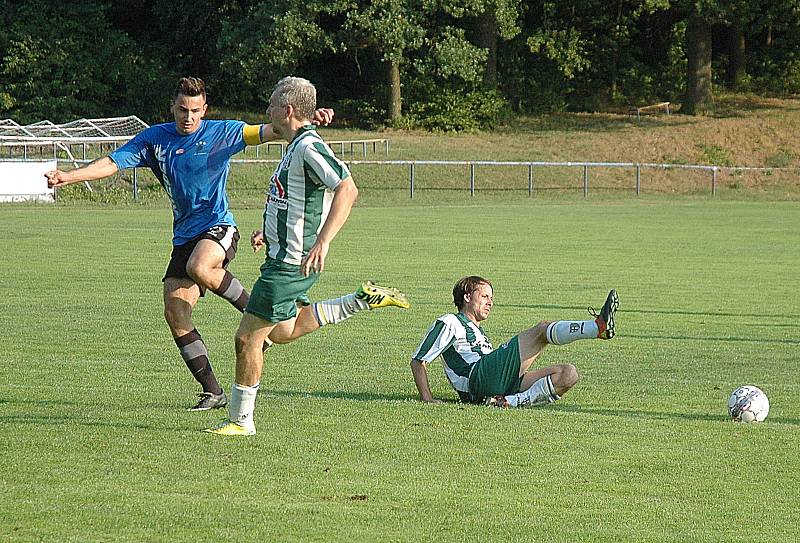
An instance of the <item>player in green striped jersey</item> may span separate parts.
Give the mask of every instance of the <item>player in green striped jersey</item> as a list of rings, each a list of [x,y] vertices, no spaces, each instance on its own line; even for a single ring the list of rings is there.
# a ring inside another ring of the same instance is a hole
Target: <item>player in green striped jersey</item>
[[[580,339],[611,339],[615,333],[615,315],[619,302],[616,290],[611,290],[599,314],[590,308],[593,320],[542,322],[522,332],[495,350],[480,325],[487,319],[493,306],[493,289],[490,281],[478,276],[470,276],[461,279],[453,288],[453,299],[459,313],[445,315],[436,320],[413,355],[411,362],[412,373],[422,401],[439,402],[432,395],[427,375],[427,365],[441,355],[444,362],[445,374],[463,402],[484,403],[501,407],[521,407],[548,404],[557,400],[578,382],[579,374],[573,364],[560,364],[528,371],[548,344],[562,345]]]
[[[289,76],[279,81],[271,96],[269,109],[273,130],[289,143],[285,154],[271,177],[262,231],[253,233],[251,240],[254,250],[267,245],[266,261],[261,267],[261,275],[253,288],[236,336],[236,373],[229,403],[229,418],[207,432],[222,435],[252,435],[256,433],[253,415],[263,364],[262,346],[266,343],[288,343],[325,325],[339,323],[360,311],[390,306],[409,308],[407,298],[396,289],[381,287],[370,282],[364,283],[357,291],[335,299],[310,304],[307,293],[324,269],[330,243],[347,220],[358,191],[346,165],[338,159],[320,137],[311,122],[316,106],[316,90],[308,80]]]

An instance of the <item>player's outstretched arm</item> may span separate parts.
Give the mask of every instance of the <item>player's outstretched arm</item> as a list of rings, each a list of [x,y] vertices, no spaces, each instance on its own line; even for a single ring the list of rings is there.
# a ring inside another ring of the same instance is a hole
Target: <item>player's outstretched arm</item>
[[[102,157],[82,167],[70,171],[52,170],[45,173],[49,187],[59,187],[82,181],[89,181],[106,177],[112,175],[118,171],[117,165],[108,157]]]
[[[420,395],[420,400],[427,403],[441,403],[441,401],[434,398],[431,391],[427,375],[427,366],[425,362],[412,358],[411,361],[411,368],[415,383]]]
[[[312,124],[319,126],[326,126],[332,124],[335,114],[333,109],[327,108],[320,108],[315,110],[313,118],[311,120]],[[281,139],[283,137],[275,132],[271,123],[267,124],[258,125],[259,130],[258,134],[261,143],[269,142]],[[248,140],[248,144],[251,144]]]

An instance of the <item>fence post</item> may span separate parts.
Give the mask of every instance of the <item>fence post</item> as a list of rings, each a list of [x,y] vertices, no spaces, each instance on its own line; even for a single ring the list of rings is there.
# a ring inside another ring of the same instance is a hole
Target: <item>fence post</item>
[[[138,201],[138,169],[134,167],[133,172],[133,197],[134,201]]]
[[[641,185],[641,178],[640,174],[641,170],[641,167],[638,163],[636,166],[636,195],[638,196],[640,195]]]
[[[533,192],[534,187],[533,178],[533,165],[529,163],[528,168],[528,196],[531,197]]]
[[[474,197],[475,187],[475,165],[472,163],[470,163],[470,196]]]
[[[410,167],[410,198],[413,199],[414,195],[414,182],[415,166],[414,162],[411,162]]]
[[[716,186],[717,168],[715,165],[712,169],[712,196],[716,196]]]
[[[387,139],[385,139],[385,153],[388,158],[389,155],[389,140]]]
[[[588,193],[588,165],[584,165],[583,180],[583,191],[584,197],[587,197]]]

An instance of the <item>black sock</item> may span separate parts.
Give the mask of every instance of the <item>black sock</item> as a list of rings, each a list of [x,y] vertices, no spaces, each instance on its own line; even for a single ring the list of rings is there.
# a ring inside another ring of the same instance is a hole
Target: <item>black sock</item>
[[[209,392],[216,395],[222,394],[222,390],[216,378],[209,360],[206,347],[198,331],[195,329],[185,335],[174,339],[177,346],[186,365],[194,377],[202,387],[204,392]]]
[[[246,306],[249,300],[249,295],[242,285],[239,280],[226,270],[222,281],[219,287],[213,290],[214,293],[228,301],[241,312],[244,312]]]

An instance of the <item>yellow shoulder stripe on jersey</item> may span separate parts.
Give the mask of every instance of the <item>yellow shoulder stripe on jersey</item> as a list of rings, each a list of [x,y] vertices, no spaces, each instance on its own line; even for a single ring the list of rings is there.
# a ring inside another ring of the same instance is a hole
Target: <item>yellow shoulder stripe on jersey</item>
[[[261,129],[261,125],[251,125],[245,124],[243,128],[243,134],[244,140],[247,145],[257,145],[262,143],[260,133]]]

